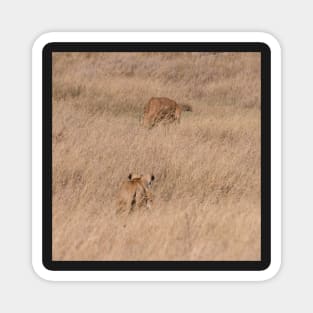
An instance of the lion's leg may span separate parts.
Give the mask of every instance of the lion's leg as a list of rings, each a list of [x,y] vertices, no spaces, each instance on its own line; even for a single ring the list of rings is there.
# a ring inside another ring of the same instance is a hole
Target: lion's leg
[[[136,208],[141,208],[145,203],[145,193],[144,189],[140,188],[140,190],[137,190],[136,195]]]
[[[144,188],[145,189],[141,190],[140,196],[138,198],[137,203],[138,207],[144,207],[146,209],[151,209],[153,200],[152,197],[152,193],[148,190]]]
[[[148,190],[146,190],[146,207],[147,209],[151,209],[152,207],[153,201],[153,197],[152,193]]]
[[[150,128],[153,128],[155,125],[156,127],[156,125],[158,122],[158,116],[155,116],[151,119],[150,124]]]
[[[134,209],[136,205],[136,191],[130,200],[130,203],[128,207],[129,207],[129,212],[128,212],[129,214],[134,211]]]
[[[181,110],[178,106],[175,111],[175,119],[179,125],[180,122],[181,112]]]
[[[143,207],[147,209],[150,209],[152,205],[152,195],[150,191],[145,187],[143,186],[139,186],[136,192],[136,207],[139,208]]]

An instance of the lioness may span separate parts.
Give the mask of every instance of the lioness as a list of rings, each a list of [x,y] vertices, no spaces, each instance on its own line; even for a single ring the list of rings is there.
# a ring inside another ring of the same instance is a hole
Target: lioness
[[[192,111],[192,107],[189,105],[176,103],[175,101],[165,97],[159,97],[161,98],[152,97],[144,108],[143,121],[143,125],[146,127],[151,128],[162,121],[171,123],[175,121],[180,122],[181,112],[184,111]]]
[[[121,211],[126,210],[130,213],[136,208],[144,207],[150,209],[152,204],[153,198],[150,189],[155,178],[153,174],[143,175],[129,174],[127,181],[123,182],[120,189],[118,194],[117,205],[118,206],[117,213]]]

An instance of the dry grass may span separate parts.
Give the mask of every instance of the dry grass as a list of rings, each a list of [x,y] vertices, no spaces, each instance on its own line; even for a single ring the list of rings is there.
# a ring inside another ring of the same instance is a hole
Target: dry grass
[[[53,58],[53,260],[260,260],[260,55],[256,53],[195,53],[191,54],[175,53],[54,53]],[[131,173],[152,173],[157,177],[152,190],[155,196],[154,207],[150,210],[138,210],[129,215],[116,215],[115,197],[120,184]],[[143,128],[139,122],[145,105],[151,96],[164,96],[193,106],[193,112],[183,112],[180,125],[162,126],[149,130]]]

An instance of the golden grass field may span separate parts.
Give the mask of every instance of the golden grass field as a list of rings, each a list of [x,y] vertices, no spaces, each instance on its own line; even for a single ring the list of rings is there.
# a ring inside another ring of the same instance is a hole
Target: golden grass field
[[[260,53],[60,53],[53,53],[53,260],[260,260],[260,83]],[[155,182],[152,189],[155,199],[151,210],[139,209],[130,214],[116,214],[115,198],[121,183],[126,180],[129,173],[155,174]],[[180,124],[160,125],[150,130],[142,127],[140,123],[144,107],[151,97],[167,97],[179,103],[189,103],[193,108],[193,112],[183,112]]]

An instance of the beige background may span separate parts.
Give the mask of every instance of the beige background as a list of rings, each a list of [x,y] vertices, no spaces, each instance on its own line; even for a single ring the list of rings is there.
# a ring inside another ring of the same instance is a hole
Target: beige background
[[[53,191],[53,260],[260,260],[260,178],[261,60],[261,53],[60,53],[53,53]],[[117,215],[116,198],[121,183],[126,180],[129,173],[153,173],[156,178],[151,191],[154,197],[152,209],[139,208],[129,215],[125,212]],[[160,125],[152,129],[146,129],[140,124],[145,106],[152,96],[166,96],[180,103],[188,103],[194,108],[192,112],[183,112],[180,124]]]
[[[313,210],[312,205],[312,178],[313,170],[312,125],[313,108],[311,101],[312,86],[311,70],[313,66],[311,33],[312,25],[312,4],[308,1],[287,2],[283,1],[268,1],[254,2],[241,0],[208,2],[198,1],[159,1],[155,2],[139,1],[116,1],[112,2],[84,1],[60,1],[46,2],[32,1],[1,1],[0,33],[2,41],[0,62],[1,102],[0,108],[1,168],[0,183],[1,190],[0,203],[1,267],[1,298],[0,307],[2,312],[65,312],[107,311],[114,312],[209,312],[242,312],[287,311],[291,310],[312,311],[311,286],[313,252],[311,248]],[[190,31],[251,31],[260,30],[270,32],[280,40],[283,53],[283,219],[283,249],[282,268],[276,277],[267,282],[195,283],[55,283],[42,280],[33,271],[31,265],[31,45],[40,34],[53,30],[82,31],[116,30],[149,31],[155,30]]]

